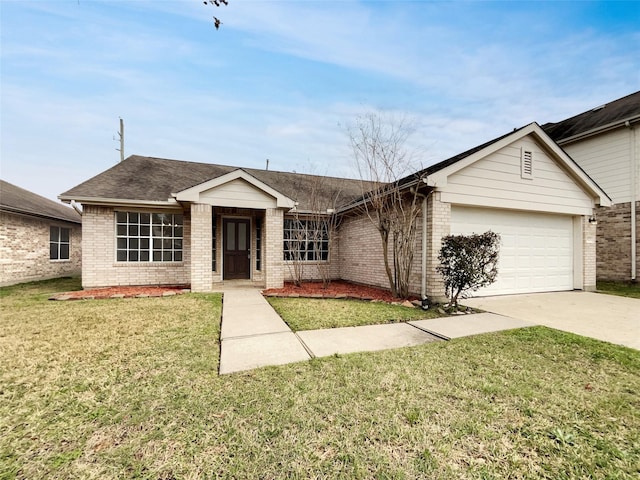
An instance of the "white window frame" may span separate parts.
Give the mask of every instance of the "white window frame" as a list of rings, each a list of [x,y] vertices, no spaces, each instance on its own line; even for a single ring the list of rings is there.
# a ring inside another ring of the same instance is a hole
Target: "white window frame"
[[[71,258],[71,228],[54,225],[50,225],[49,254],[50,255],[49,259],[53,262],[68,262]],[[63,253],[63,246],[67,246],[66,253],[66,258],[61,258]],[[63,236],[62,235],[63,230],[67,232],[67,241],[62,240]],[[52,247],[55,247],[56,258],[52,258]],[[55,238],[54,237],[54,228],[56,233]]]
[[[184,259],[184,214],[176,213],[121,210],[114,213],[115,232],[115,261],[119,264],[156,263],[160,264],[173,263],[182,263]]]
[[[315,246],[319,242],[314,237],[314,232],[318,231],[317,229],[309,228],[309,224],[318,221],[311,218],[305,218],[285,217],[283,224],[283,258],[285,262],[291,262],[300,261],[306,263],[328,263],[330,260],[330,238],[327,224],[320,222],[323,231],[323,238],[321,241],[320,258],[316,258],[317,254]],[[298,243],[305,243],[298,251],[302,258],[295,259],[292,253],[292,248]],[[297,222],[302,228],[296,229],[290,227]]]

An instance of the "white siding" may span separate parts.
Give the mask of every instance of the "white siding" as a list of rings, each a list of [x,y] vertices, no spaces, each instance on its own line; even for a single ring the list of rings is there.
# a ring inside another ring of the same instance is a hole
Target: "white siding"
[[[262,209],[276,207],[276,199],[242,179],[236,179],[201,193],[199,199],[200,203],[206,203],[217,206]]]
[[[616,203],[625,203],[631,201],[631,141],[630,136],[632,131],[626,128],[622,128],[564,146],[565,151],[585,170],[612,199]]]
[[[530,137],[525,137],[472,164],[449,177],[447,185],[442,188],[442,201],[456,204],[505,208],[577,215],[588,215],[592,213],[593,201],[538,143]],[[533,152],[533,179],[521,178],[521,148]]]

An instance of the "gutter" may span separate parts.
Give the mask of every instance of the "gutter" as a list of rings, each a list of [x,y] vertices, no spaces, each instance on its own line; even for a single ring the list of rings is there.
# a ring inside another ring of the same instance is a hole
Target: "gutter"
[[[341,214],[354,209],[361,206],[368,202],[367,194],[366,193],[356,201],[338,208],[336,213]],[[390,194],[396,191],[401,190],[409,189],[410,190],[417,185],[422,184],[428,185],[426,181],[426,177],[422,178],[417,178],[401,185],[398,185],[387,193]]]
[[[0,207],[0,211],[23,216],[40,218],[52,221],[68,223],[81,224],[81,219],[70,219],[58,217],[50,215],[37,213],[2,205]]]
[[[57,197],[63,202],[68,204],[72,204],[76,202],[85,205],[118,206],[121,207],[132,207],[139,208],[144,207],[167,208],[173,208],[180,207],[180,204],[174,199],[169,199],[168,201],[146,200],[116,199],[112,198],[90,197],[69,197],[61,195]]]

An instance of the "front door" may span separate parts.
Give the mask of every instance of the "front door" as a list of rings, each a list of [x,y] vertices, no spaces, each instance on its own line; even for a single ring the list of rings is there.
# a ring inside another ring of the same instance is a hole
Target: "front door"
[[[225,280],[232,279],[250,279],[250,224],[249,220],[239,219],[224,219],[223,224],[224,229],[223,246],[224,255],[223,262],[223,272]]]

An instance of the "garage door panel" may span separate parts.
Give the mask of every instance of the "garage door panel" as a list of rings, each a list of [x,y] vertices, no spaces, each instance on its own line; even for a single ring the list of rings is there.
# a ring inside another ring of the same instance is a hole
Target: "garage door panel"
[[[483,233],[489,229],[501,235],[500,257],[498,267],[499,272],[497,282],[475,293],[479,296],[486,295],[554,291],[569,290],[573,288],[573,222],[571,216],[549,215],[540,213],[485,209],[453,206],[452,212],[451,234]]]

